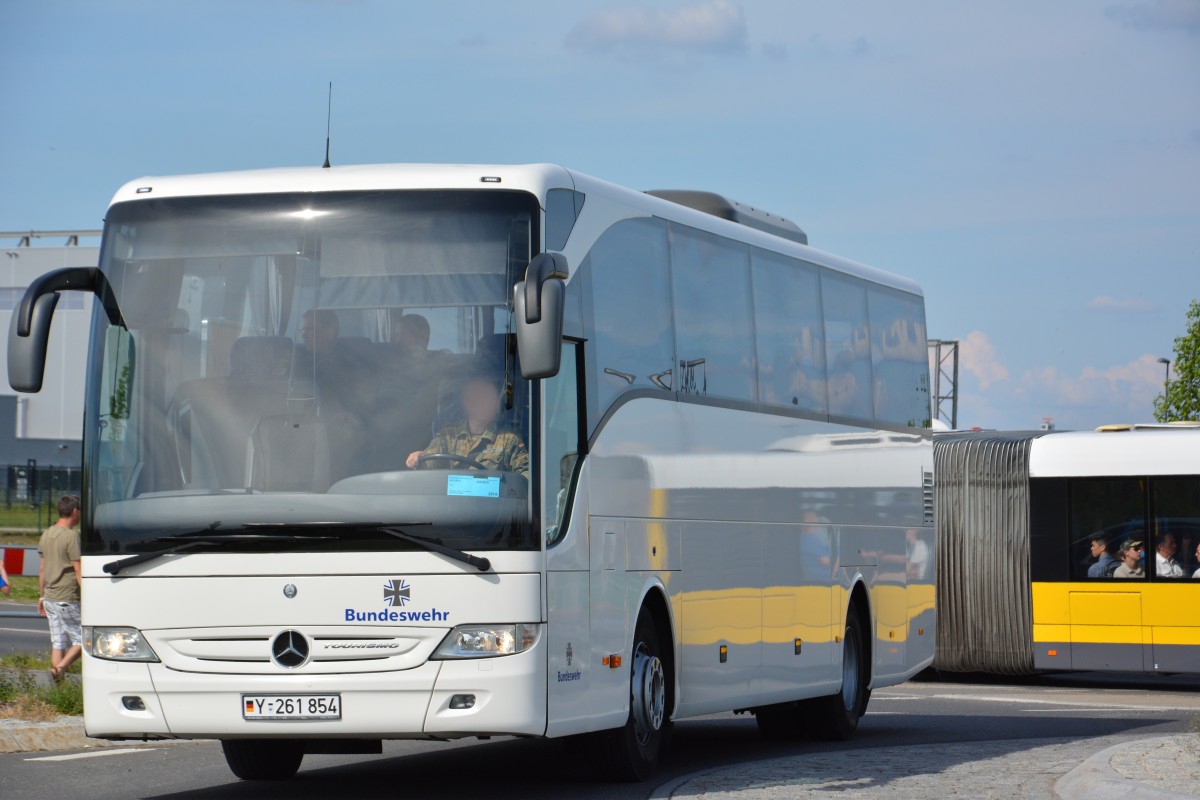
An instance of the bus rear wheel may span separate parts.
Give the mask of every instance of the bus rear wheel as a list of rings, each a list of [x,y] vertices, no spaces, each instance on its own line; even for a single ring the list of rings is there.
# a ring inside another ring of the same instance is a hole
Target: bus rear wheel
[[[624,727],[595,734],[597,763],[601,776],[611,780],[635,782],[647,780],[653,772],[669,738],[671,723],[669,717],[671,700],[669,663],[666,656],[670,646],[665,646],[650,613],[643,607],[637,621],[630,665],[630,712]]]
[[[228,765],[234,775],[243,780],[283,780],[293,777],[299,768],[305,753],[304,745],[301,741],[278,740],[224,740],[221,745]]]
[[[821,740],[846,740],[852,737],[861,718],[865,714],[870,695],[870,660],[865,638],[863,625],[857,606],[852,605],[847,619],[843,637],[842,688],[837,694],[814,699],[804,704],[810,732],[813,738]]]

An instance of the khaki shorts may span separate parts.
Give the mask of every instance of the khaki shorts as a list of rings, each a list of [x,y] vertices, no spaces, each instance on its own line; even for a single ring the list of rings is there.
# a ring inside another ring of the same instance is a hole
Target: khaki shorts
[[[66,603],[46,600],[44,605],[49,623],[52,646],[53,650],[67,650],[70,646],[81,646],[81,628],[80,603]]]

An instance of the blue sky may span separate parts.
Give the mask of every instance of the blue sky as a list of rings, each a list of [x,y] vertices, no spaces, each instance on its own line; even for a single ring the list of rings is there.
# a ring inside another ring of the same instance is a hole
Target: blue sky
[[[925,288],[930,336],[963,340],[960,426],[1035,427],[1045,415],[1065,429],[1149,419],[1173,338],[1182,333],[1187,302],[1200,295],[1200,0],[1022,1],[1000,3],[764,0],[370,2],[350,0],[4,2],[0,42],[0,230],[98,227],[113,190],[135,176],[320,163],[323,155],[326,87],[333,80],[333,162],[558,162],[635,188],[709,188],[800,222],[818,247],[917,279]]]

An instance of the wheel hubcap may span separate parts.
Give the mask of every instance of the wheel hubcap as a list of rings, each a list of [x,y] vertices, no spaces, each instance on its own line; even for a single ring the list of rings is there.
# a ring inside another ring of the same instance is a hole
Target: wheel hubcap
[[[634,655],[632,674],[632,696],[633,718],[637,739],[644,745],[651,735],[661,729],[664,720],[666,695],[665,684],[665,674],[662,662],[658,657],[649,652],[644,643],[639,643]]]
[[[856,710],[859,691],[859,650],[857,638],[848,632],[844,640],[843,669],[842,698],[846,709],[852,712]]]

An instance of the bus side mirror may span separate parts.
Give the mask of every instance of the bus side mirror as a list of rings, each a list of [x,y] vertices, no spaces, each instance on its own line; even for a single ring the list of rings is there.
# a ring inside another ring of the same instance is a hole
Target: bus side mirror
[[[9,385],[18,392],[38,393],[42,388],[51,320],[60,296],[57,291],[39,296],[31,303],[26,335],[18,334],[21,316],[16,310],[12,314],[7,349],[7,361]]]
[[[558,253],[543,253],[534,257],[527,269],[525,279],[514,286],[514,313],[522,376],[528,379],[550,378],[557,374],[560,366],[564,313],[565,281],[568,275],[566,258]]]
[[[7,347],[8,374],[10,386],[16,391],[34,393],[42,389],[51,320],[62,290],[88,291],[97,295],[111,323],[124,326],[124,322],[105,276],[97,267],[70,267],[53,271],[37,278],[29,286],[12,315]]]

